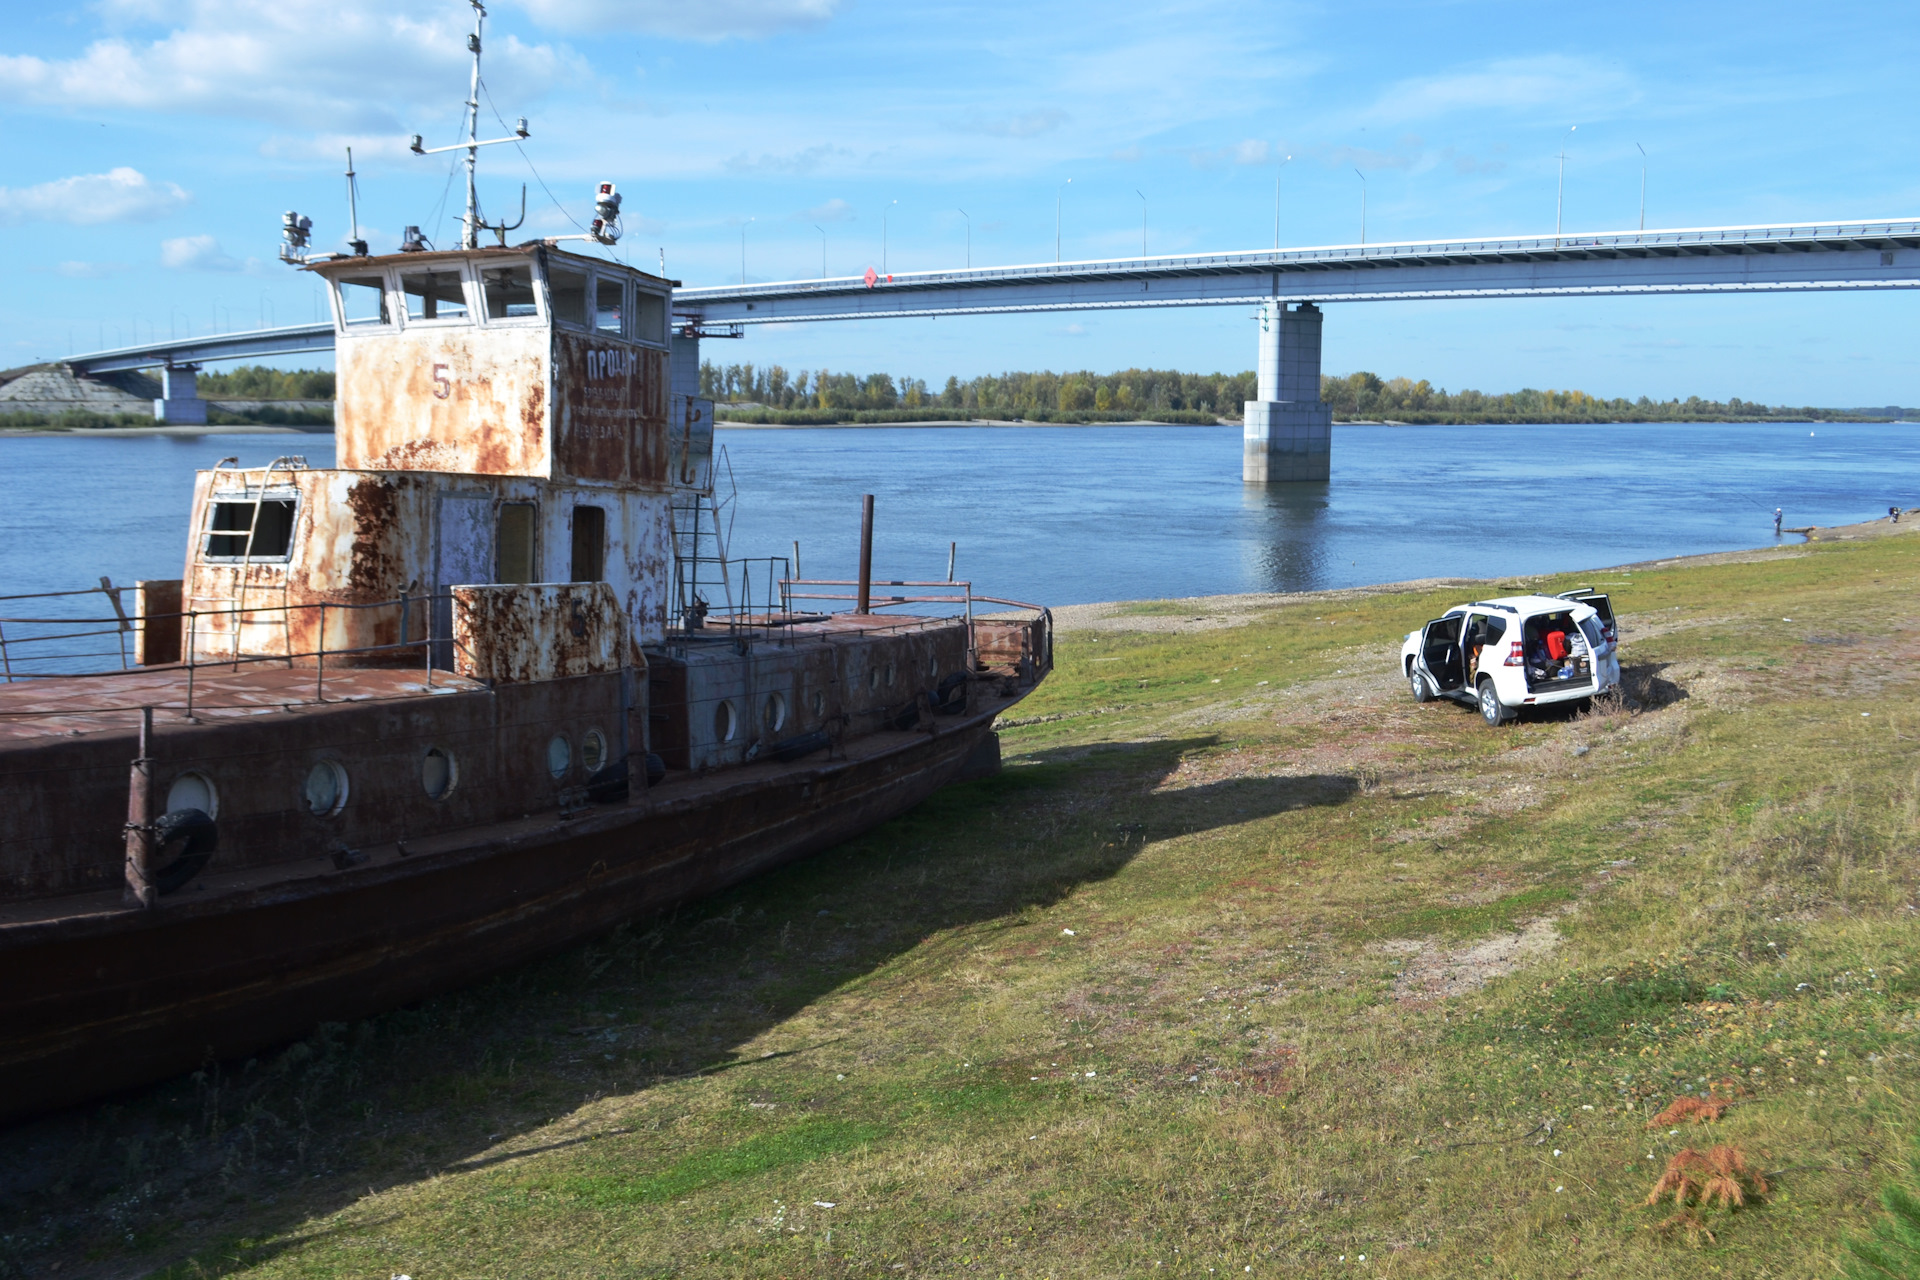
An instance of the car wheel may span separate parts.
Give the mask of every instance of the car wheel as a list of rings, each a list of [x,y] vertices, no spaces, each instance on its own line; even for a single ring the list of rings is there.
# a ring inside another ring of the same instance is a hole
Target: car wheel
[[[1409,674],[1409,683],[1413,699],[1417,703],[1427,703],[1433,701],[1436,695],[1423,672],[1413,669]]]
[[[1478,703],[1481,715],[1489,726],[1499,726],[1508,718],[1509,712],[1500,699],[1492,681],[1483,679],[1478,686]]]

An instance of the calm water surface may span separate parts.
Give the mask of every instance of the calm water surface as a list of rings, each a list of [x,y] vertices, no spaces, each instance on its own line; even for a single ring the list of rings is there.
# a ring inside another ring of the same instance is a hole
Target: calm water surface
[[[944,578],[949,541],[958,542],[957,572],[984,592],[1052,604],[1249,591],[1316,589],[1439,575],[1487,576],[1588,568],[1663,556],[1770,544],[1772,507],[1785,507],[1787,525],[1846,523],[1885,514],[1888,504],[1920,505],[1920,427],[1909,425],[1639,425],[1596,427],[1334,427],[1332,482],[1258,489],[1241,485],[1239,428],[1151,427],[884,428],[720,431],[735,484],[730,554],[788,554],[796,538],[809,577],[849,577],[856,566],[860,494],[876,494],[876,577]],[[231,454],[256,467],[283,453],[303,453],[315,468],[332,465],[331,437],[233,434],[188,438],[0,438],[0,595],[181,574],[193,472]]]

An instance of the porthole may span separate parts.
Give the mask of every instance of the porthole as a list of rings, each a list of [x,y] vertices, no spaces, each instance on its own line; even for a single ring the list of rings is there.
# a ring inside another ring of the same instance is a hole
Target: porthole
[[[347,772],[341,764],[333,760],[321,760],[314,765],[307,776],[303,790],[304,799],[311,813],[322,818],[338,814],[346,803],[349,785]]]
[[[205,774],[191,771],[179,775],[170,785],[166,795],[166,812],[184,809],[197,809],[216,819],[218,815],[218,793],[212,782]]]
[[[723,700],[716,707],[714,718],[714,732],[716,740],[721,743],[727,743],[734,740],[737,730],[736,717],[733,705],[730,701]]]
[[[787,719],[787,704],[783,694],[774,691],[766,697],[762,709],[762,721],[766,731],[770,733],[778,732],[785,727]]]
[[[811,694],[811,707],[813,716],[817,719],[824,715],[825,705],[824,691],[816,690]]]
[[[421,769],[421,779],[424,790],[429,797],[436,800],[444,799],[452,790],[457,782],[457,768],[453,756],[442,748],[433,747],[426,752]]]
[[[929,681],[937,681],[939,677],[939,659],[937,654],[929,656],[927,671],[927,677]]]
[[[546,753],[548,770],[555,779],[564,778],[570,770],[572,759],[571,744],[564,735],[556,734],[548,743]]]
[[[605,737],[596,729],[589,729],[584,736],[581,748],[581,758],[583,769],[589,774],[596,772],[607,763],[607,743]]]
[[[888,688],[892,688],[895,682],[895,664],[891,661],[887,661],[885,668],[885,683]]]
[[[880,672],[878,667],[869,668],[868,679],[869,691],[877,690],[879,684]]]

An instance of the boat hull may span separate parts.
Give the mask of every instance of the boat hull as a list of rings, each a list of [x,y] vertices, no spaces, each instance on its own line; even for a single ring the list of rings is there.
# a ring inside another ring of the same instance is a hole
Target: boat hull
[[[752,767],[671,783],[630,801],[372,851],[370,862],[341,870],[325,859],[299,865],[273,881],[182,893],[151,912],[105,906],[0,929],[0,1118],[17,1118],[77,1103],[292,1041],[321,1023],[361,1018],[459,987],[838,844],[906,811],[949,782],[998,767],[993,707],[929,731],[885,733],[849,745],[846,759]]]

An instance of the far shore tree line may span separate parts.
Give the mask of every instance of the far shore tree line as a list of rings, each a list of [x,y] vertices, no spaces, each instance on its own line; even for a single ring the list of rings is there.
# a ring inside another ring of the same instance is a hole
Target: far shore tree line
[[[820,370],[791,372],[780,365],[704,363],[701,368],[701,394],[727,406],[718,416],[730,421],[792,424],[973,419],[1084,422],[1141,420],[1207,423],[1239,418],[1257,386],[1254,372],[1203,374],[1132,368],[1105,375],[1092,372],[1012,372],[964,380],[951,376],[937,392],[924,379]],[[1735,397],[1723,402],[1703,399],[1601,398],[1579,390],[1525,390],[1494,394],[1470,389],[1452,393],[1429,382],[1359,373],[1323,377],[1321,393],[1337,421],[1388,421],[1414,423],[1546,423],[1670,421],[1873,421],[1907,416],[1897,407],[1854,409],[1772,406]]]
[[[700,394],[718,402],[721,421],[782,425],[979,420],[1086,423],[1142,420],[1206,425],[1238,420],[1257,387],[1254,372],[1197,374],[1180,371],[1132,368],[1114,372],[1011,372],[965,379],[950,376],[937,391],[923,379],[879,373],[861,375],[824,369],[790,371],[780,365],[708,363],[700,367]],[[1385,379],[1365,371],[1321,378],[1321,394],[1338,422],[1384,421],[1417,424],[1774,421],[1879,421],[1920,417],[1920,409],[1892,406],[1849,409],[1774,405],[1745,400],[1601,398],[1580,390],[1448,391],[1425,380]],[[333,420],[328,409],[274,405],[274,401],[326,401],[335,395],[335,374],[325,370],[286,370],[250,365],[199,376],[198,390],[205,399],[257,402],[240,413],[210,406],[209,420],[216,425],[276,424],[323,429]],[[73,411],[57,414],[8,413],[0,407],[0,427],[92,427],[152,425],[149,415]]]

